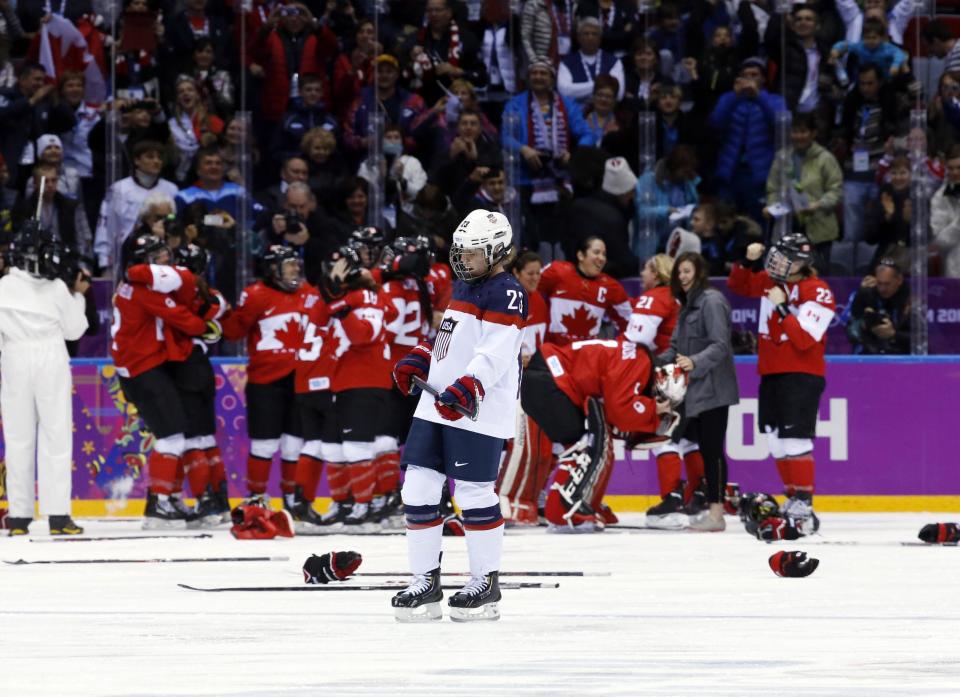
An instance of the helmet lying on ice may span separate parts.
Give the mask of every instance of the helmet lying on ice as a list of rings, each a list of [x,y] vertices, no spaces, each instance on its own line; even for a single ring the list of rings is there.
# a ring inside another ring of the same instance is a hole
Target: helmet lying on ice
[[[502,213],[478,209],[471,212],[459,225],[455,231],[450,249],[450,266],[458,279],[469,282],[476,282],[487,277],[495,265],[507,259],[513,248],[511,224]],[[485,264],[481,267],[475,251],[480,251]]]
[[[778,240],[770,250],[766,258],[765,267],[771,278],[778,282],[786,282],[788,278],[810,263],[813,258],[813,246],[807,237],[800,233],[789,233]],[[793,269],[794,265],[799,263],[799,268]]]

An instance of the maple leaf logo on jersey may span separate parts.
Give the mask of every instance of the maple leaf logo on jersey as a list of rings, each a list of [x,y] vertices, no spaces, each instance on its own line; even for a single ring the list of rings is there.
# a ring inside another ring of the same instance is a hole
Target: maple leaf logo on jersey
[[[281,350],[288,350],[297,351],[302,345],[302,335],[299,327],[299,323],[295,318],[291,317],[285,322],[281,328],[276,331],[274,337],[282,346]]]
[[[578,338],[588,338],[592,336],[597,323],[595,318],[591,316],[589,312],[583,305],[577,307],[571,315],[565,315],[561,317],[561,322],[566,329],[566,333],[571,337]]]

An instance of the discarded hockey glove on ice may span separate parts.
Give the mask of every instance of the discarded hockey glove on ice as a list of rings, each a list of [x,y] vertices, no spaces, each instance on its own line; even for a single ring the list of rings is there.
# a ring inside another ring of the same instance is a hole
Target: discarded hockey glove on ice
[[[764,541],[795,540],[806,535],[806,532],[799,526],[797,521],[779,516],[771,516],[760,521],[755,533],[757,538]]]
[[[326,584],[331,581],[344,581],[355,572],[362,562],[361,554],[352,551],[338,552],[332,552],[320,556],[312,555],[304,562],[303,570],[305,583],[313,585]]]
[[[480,381],[471,376],[462,376],[441,393],[435,406],[440,415],[447,420],[454,421],[462,418],[463,414],[454,409],[451,405],[458,404],[475,419],[479,411],[479,406],[483,399],[485,391]]]
[[[806,577],[813,573],[819,565],[819,559],[808,557],[806,553],[801,551],[780,551],[773,555],[769,559],[769,564],[774,573],[778,576],[783,577]]]
[[[258,506],[249,506],[239,506],[232,511],[232,519],[234,523],[230,533],[237,539],[272,539],[278,536],[287,537],[294,537],[293,519],[286,510],[274,511]]]
[[[402,359],[395,365],[393,376],[399,390],[405,395],[415,395],[420,391],[412,382],[414,376],[426,382],[428,375],[432,356],[430,344],[422,343],[415,347]]]
[[[924,542],[932,544],[957,544],[960,540],[960,524],[956,523],[937,523],[924,525],[917,536]]]

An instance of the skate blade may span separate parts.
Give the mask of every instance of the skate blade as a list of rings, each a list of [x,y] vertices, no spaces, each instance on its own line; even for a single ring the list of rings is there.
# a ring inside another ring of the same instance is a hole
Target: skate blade
[[[438,601],[433,603],[427,603],[417,607],[412,608],[406,607],[400,607],[394,608],[395,612],[395,618],[397,622],[406,623],[437,621],[442,619],[442,607]]]
[[[455,622],[490,621],[496,621],[500,619],[499,607],[497,602],[491,602],[476,608],[449,607],[450,619]]]
[[[685,528],[695,520],[683,513],[673,513],[661,516],[646,516],[646,526],[653,529],[674,530],[679,530]]]
[[[143,519],[142,526],[141,526],[143,530],[171,530],[175,529],[180,530],[184,530],[188,528],[185,520],[165,520],[147,517]]]
[[[603,532],[604,526],[591,522],[575,526],[561,525],[557,525],[549,522],[547,528],[547,533],[554,534],[590,534]]]

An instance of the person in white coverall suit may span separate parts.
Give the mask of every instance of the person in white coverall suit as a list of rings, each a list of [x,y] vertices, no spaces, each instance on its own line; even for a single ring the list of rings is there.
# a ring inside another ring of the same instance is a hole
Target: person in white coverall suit
[[[70,518],[72,439],[72,376],[65,340],[78,340],[88,328],[83,294],[89,282],[79,273],[70,290],[60,278],[51,279],[52,274],[35,256],[32,264],[23,264],[34,273],[14,267],[0,281],[0,405],[5,445],[9,510],[7,524],[11,535],[26,534],[34,512],[34,471],[35,461],[39,477],[40,513],[49,517],[51,534],[78,534],[83,531]]]

